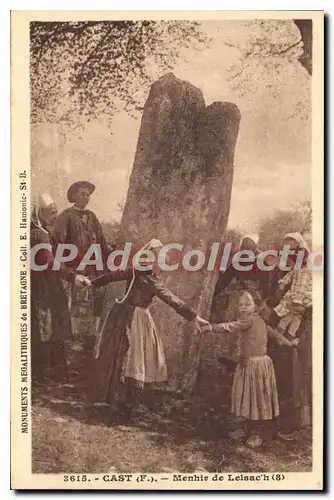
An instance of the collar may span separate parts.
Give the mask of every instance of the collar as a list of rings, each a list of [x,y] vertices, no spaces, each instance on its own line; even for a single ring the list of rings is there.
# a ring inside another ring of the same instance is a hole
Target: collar
[[[73,205],[73,209],[74,209],[80,212],[85,212],[89,210],[86,208],[83,209],[78,207],[75,205]]]

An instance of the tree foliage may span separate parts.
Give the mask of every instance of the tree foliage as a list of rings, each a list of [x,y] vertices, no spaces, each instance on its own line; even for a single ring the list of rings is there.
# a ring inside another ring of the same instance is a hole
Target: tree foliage
[[[238,40],[234,42],[225,41],[225,44],[237,50],[238,56],[236,63],[231,66],[228,77],[232,89],[242,96],[250,92],[254,92],[259,84],[268,88],[275,95],[281,83],[277,76],[281,73],[282,77],[288,78],[286,71],[288,63],[303,66],[310,76],[312,72],[312,20],[251,20],[244,24],[252,33],[242,41]]]
[[[279,210],[261,222],[259,230],[260,246],[267,247],[273,245],[279,245],[281,242],[285,234],[289,232],[299,232],[302,234],[311,232],[312,226],[312,206],[310,201],[306,201],[293,207],[289,210]]]
[[[117,105],[123,106],[128,112],[133,113],[142,106],[141,86],[151,83],[150,63],[154,62],[163,70],[169,70],[179,54],[180,48],[188,46],[192,43],[201,43],[205,41],[197,22],[175,21],[130,21],[88,22],[32,22],[30,26],[30,68],[31,90],[31,121],[36,122],[52,122],[72,124],[82,117],[86,121],[105,115],[111,117]]]
[[[236,228],[227,228],[224,240],[225,243],[230,243],[234,246],[239,246],[241,240],[245,233],[238,227],[234,227]]]
[[[111,220],[109,221],[101,221],[101,225],[103,233],[107,242],[109,245],[113,245],[117,242],[120,229],[120,221]]]

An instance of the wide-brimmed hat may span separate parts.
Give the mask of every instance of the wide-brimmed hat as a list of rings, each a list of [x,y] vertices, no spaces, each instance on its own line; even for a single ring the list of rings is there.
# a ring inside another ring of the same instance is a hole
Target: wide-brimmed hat
[[[78,189],[83,187],[89,189],[91,194],[93,193],[95,189],[95,185],[88,181],[77,181],[70,186],[67,192],[67,198],[70,203],[74,203],[75,201],[75,195]]]

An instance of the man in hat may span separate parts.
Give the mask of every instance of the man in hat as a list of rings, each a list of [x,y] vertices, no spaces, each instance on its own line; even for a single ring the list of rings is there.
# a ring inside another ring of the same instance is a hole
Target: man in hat
[[[72,184],[67,191],[68,202],[73,203],[72,207],[65,209],[59,216],[56,223],[54,231],[54,238],[56,243],[69,243],[77,246],[78,250],[78,258],[68,265],[75,269],[88,249],[93,244],[100,244],[102,255],[107,255],[108,251],[107,243],[104,237],[101,225],[97,217],[94,212],[86,208],[89,202],[91,194],[95,191],[95,187],[91,182],[85,181],[79,181]],[[93,298],[93,310],[96,332],[94,332],[94,339],[99,326],[100,315],[102,309],[103,297],[95,295]],[[97,276],[97,272],[94,266],[88,266],[85,270],[80,272],[91,279]],[[73,294],[73,282],[68,291],[70,306]]]

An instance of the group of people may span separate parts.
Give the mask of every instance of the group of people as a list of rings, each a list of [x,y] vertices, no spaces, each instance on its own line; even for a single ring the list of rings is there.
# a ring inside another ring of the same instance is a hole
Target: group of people
[[[80,181],[71,185],[67,193],[68,201],[74,204],[58,215],[56,204],[47,193],[39,197],[39,206],[34,209],[31,222],[31,247],[40,243],[49,243],[53,245],[60,243],[70,243],[76,245],[79,250],[77,258],[67,264],[62,264],[59,272],[51,270],[54,259],[53,253],[41,249],[38,254],[39,263],[49,263],[46,271],[31,271],[32,349],[32,376],[35,386],[41,386],[56,381],[60,382],[66,379],[66,347],[71,337],[71,308],[74,288],[91,285],[93,289],[94,314],[96,321],[94,336],[96,340],[92,384],[92,393],[95,399],[111,403],[117,400],[117,417],[128,418],[141,395],[141,389],[146,384],[163,384],[167,379],[167,370],[162,343],[148,308],[154,297],[157,296],[189,321],[196,321],[199,327],[208,323],[176,296],[164,287],[160,278],[151,271],[136,271],[131,268],[124,271],[107,272],[101,275],[92,265],[79,272],[76,268],[80,259],[92,244],[100,244],[102,253],[108,253],[108,247],[100,224],[95,214],[86,207],[95,188],[90,182]],[[97,335],[99,328],[99,320],[103,303],[98,290],[109,283],[121,280],[127,281],[127,291],[125,297],[117,302],[107,316],[100,335]],[[152,240],[143,248],[158,253],[163,245],[159,240]]]
[[[226,302],[219,317],[210,322],[199,316],[195,310],[165,287],[158,273],[151,271],[137,271],[131,268],[124,271],[110,271],[101,275],[91,266],[78,273],[76,260],[61,266],[59,273],[51,270],[54,257],[52,252],[40,251],[39,258],[50,264],[45,272],[31,272],[32,356],[32,377],[34,386],[44,387],[52,381],[61,382],[67,378],[67,346],[72,336],[71,319],[71,307],[74,287],[91,286],[93,290],[96,341],[91,366],[91,401],[108,406],[108,422],[130,420],[137,405],[152,400],[152,391],[163,387],[167,380],[167,370],[162,341],[148,308],[155,296],[163,301],[188,321],[194,322],[202,332],[233,333],[240,339],[237,365],[235,371],[231,396],[231,412],[246,421],[245,436],[250,446],[261,446],[263,439],[263,422],[275,421],[281,413],[280,437],[293,440],[293,432],[297,427],[311,424],[311,361],[312,286],[305,265],[299,271],[281,272],[278,268],[271,272],[262,272],[254,265],[252,271],[237,271],[231,266],[219,276],[214,297],[224,296]],[[66,196],[73,205],[58,215],[56,204],[48,194],[41,195],[31,219],[31,246],[41,243],[73,243],[80,249],[80,258],[93,243],[98,243],[105,252],[109,250],[98,217],[86,207],[96,186],[86,180],[71,184]],[[127,284],[125,296],[117,301],[108,312],[101,328],[99,322],[102,306],[100,290],[109,282],[125,280]],[[290,233],[283,240],[296,252],[306,245],[300,233]],[[158,255],[163,243],[154,238],[142,248]],[[250,248],[260,253],[255,236],[242,239],[241,249]]]
[[[255,262],[250,270],[242,270],[242,264],[237,270],[231,265],[220,275],[215,288],[215,305],[213,309],[212,324],[204,329],[210,331],[234,334],[234,357],[239,360],[235,369],[231,401],[232,411],[236,417],[243,417],[247,427],[238,429],[236,434],[240,436],[246,429],[249,445],[259,446],[268,430],[268,423],[279,423],[277,435],[284,440],[293,440],[297,430],[312,424],[312,273],[307,264],[309,253],[308,245],[303,236],[298,232],[285,234],[281,246],[289,249],[291,254],[287,260],[286,270],[281,270],[277,264],[269,271],[260,269]],[[250,250],[256,255],[260,255],[257,235],[248,235],[241,239],[240,250]],[[295,265],[299,254],[303,257],[298,267]]]
[[[32,376],[35,385],[43,385],[52,381],[63,381],[67,376],[66,349],[72,338],[72,325],[71,316],[72,300],[75,288],[84,284],[88,278],[96,275],[96,271],[92,267],[88,267],[84,272],[79,274],[76,269],[81,257],[94,242],[101,245],[102,251],[107,252],[108,248],[100,223],[94,212],[86,208],[95,187],[92,183],[85,181],[79,181],[70,186],[67,193],[67,199],[73,205],[59,214],[57,205],[47,192],[39,196],[39,200],[32,213],[31,220],[30,243],[32,247],[39,244],[49,244],[53,246],[59,243],[67,243],[75,245],[78,249],[78,256],[66,265],[62,264],[59,272],[52,271],[54,255],[46,250],[40,250],[36,255],[36,261],[49,264],[44,272],[31,272]],[[98,294],[94,296],[94,306],[93,311],[97,330],[102,306],[102,301]]]

